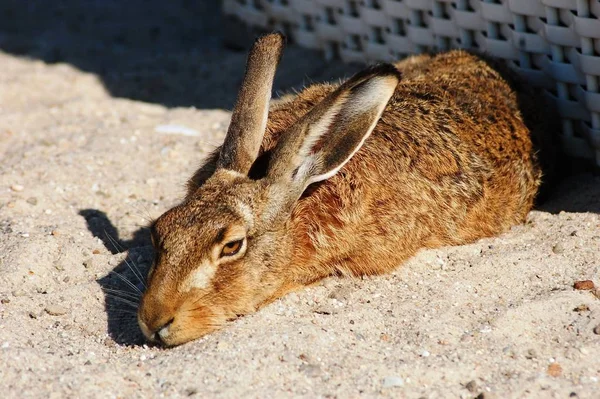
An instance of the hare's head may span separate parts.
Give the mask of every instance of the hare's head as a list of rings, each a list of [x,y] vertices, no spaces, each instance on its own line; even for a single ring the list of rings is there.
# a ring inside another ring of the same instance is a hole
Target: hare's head
[[[148,288],[141,301],[138,313],[140,327],[148,339],[168,345],[177,345],[199,337],[222,326],[227,320],[254,310],[290,283],[285,267],[293,255],[294,237],[286,230],[294,205],[308,185],[332,177],[364,143],[379,119],[398,82],[399,72],[392,65],[379,65],[356,75],[338,88],[282,134],[271,154],[265,175],[258,178],[249,178],[249,172],[258,155],[266,127],[273,78],[283,47],[283,37],[277,33],[258,38],[249,55],[245,75],[228,131],[212,176],[182,203],[159,217],[151,228],[156,257],[148,278]]]

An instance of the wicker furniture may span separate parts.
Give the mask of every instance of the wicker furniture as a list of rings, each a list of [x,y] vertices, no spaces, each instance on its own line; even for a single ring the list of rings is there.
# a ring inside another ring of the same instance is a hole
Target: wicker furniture
[[[338,57],[347,62],[386,61],[397,59],[412,53],[453,48],[475,48],[506,60],[511,66],[532,83],[546,89],[548,95],[557,103],[562,119],[562,140],[565,151],[570,155],[593,159],[600,167],[600,1],[596,0],[223,0],[224,14],[240,19],[250,26],[264,30],[280,29],[302,46],[323,51],[327,57]]]

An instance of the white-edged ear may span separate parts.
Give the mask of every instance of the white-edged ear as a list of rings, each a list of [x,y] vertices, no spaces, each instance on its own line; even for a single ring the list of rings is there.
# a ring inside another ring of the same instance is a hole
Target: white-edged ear
[[[281,137],[272,155],[272,162],[267,173],[268,178],[286,180],[294,185],[300,193],[310,184],[327,179],[336,174],[362,146],[377,124],[400,79],[400,72],[392,64],[381,64],[370,68],[354,76],[316,106]]]

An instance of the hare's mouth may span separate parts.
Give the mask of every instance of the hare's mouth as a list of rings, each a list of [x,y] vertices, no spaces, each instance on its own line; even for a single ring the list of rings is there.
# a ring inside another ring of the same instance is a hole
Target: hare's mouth
[[[183,314],[177,315],[152,331],[141,318],[138,318],[140,328],[149,342],[166,347],[171,347],[183,344],[201,337],[217,330],[223,326],[223,322],[219,321],[217,316],[212,314],[208,315],[206,311],[198,312],[187,311]]]

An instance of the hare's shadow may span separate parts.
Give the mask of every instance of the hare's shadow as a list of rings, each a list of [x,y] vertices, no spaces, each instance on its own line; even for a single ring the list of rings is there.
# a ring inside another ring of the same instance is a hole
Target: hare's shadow
[[[146,278],[153,256],[153,249],[151,243],[149,229],[143,226],[134,232],[132,239],[128,240],[121,239],[118,231],[104,212],[94,209],[83,209],[78,214],[85,218],[89,230],[96,237],[100,238],[108,250],[113,254],[128,252],[127,257],[117,265],[105,276],[96,280],[103,290],[108,321],[107,329],[108,335],[119,345],[140,345],[144,343],[144,338],[138,326],[136,312],[140,296],[144,290]]]

